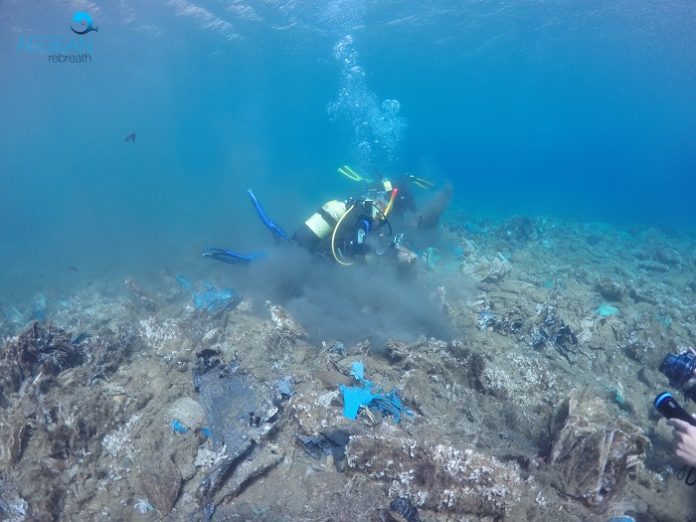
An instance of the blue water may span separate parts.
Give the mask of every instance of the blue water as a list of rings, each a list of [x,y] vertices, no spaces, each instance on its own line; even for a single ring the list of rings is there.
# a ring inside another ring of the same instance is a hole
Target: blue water
[[[336,167],[349,162],[368,174],[409,172],[456,187],[452,216],[542,215],[619,224],[693,229],[696,220],[696,5],[690,0],[660,2],[644,0],[407,2],[363,1],[305,2],[283,1],[57,2],[14,1],[0,2],[0,245],[2,301],[94,278],[201,265],[200,249],[207,244],[253,249],[269,243],[246,198],[245,189],[252,185],[276,220],[291,230],[323,201],[355,190],[354,184],[336,173]],[[58,35],[59,48],[90,44],[91,63],[50,63],[48,49],[26,49],[27,38],[45,42],[50,35]],[[79,37],[68,30],[75,11],[87,11],[100,30]],[[135,144],[123,139],[136,131]]]

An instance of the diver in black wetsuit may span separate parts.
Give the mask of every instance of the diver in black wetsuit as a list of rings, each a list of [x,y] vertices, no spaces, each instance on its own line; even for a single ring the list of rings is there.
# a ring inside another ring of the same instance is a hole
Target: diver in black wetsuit
[[[383,235],[382,228],[386,225],[391,236],[391,227],[387,218],[397,192],[395,189],[390,199],[385,205],[383,197],[376,201],[365,196],[355,199],[351,198],[345,201],[335,200],[328,201],[306,220],[292,236],[291,241],[313,253],[332,257],[337,263],[346,266],[364,258],[371,251],[366,242],[368,235]],[[247,263],[263,254],[241,254],[230,250],[217,248],[206,248],[203,255],[211,258],[230,263]],[[247,191],[260,218],[279,243],[290,239],[283,229],[270,219],[251,189]]]
[[[385,237],[391,237],[390,246],[394,247],[400,262],[406,259],[410,264],[416,256],[402,245],[403,233],[394,237],[388,216],[415,210],[415,201],[410,187],[412,183],[425,188],[431,188],[433,184],[415,176],[404,176],[394,183],[384,178],[359,197],[346,200],[332,200],[325,203],[300,226],[291,239],[294,243],[317,255],[330,257],[343,267],[366,260],[371,254],[381,255],[385,252],[384,245]],[[229,250],[209,247],[205,249],[203,256],[234,264],[247,263],[263,255],[259,253],[243,254]],[[277,242],[282,242],[290,239],[283,229],[270,219],[252,190],[248,188],[247,192],[262,222],[272,233]],[[422,223],[427,228],[436,224],[444,205],[439,205],[418,217],[418,227]],[[426,187],[419,183],[430,183]],[[445,199],[449,201],[450,191]]]

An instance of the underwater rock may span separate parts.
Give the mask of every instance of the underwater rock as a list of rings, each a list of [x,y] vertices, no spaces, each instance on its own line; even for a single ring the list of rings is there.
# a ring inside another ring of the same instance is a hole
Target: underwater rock
[[[537,310],[538,321],[532,329],[531,336],[529,340],[529,344],[536,349],[540,349],[550,345],[572,363],[571,357],[578,349],[578,339],[571,327],[564,322],[557,313],[554,307],[547,305],[541,305]]]
[[[684,264],[683,258],[679,252],[672,248],[668,247],[664,245],[659,245],[661,246],[656,246],[652,252],[652,257],[658,262],[672,267]]]
[[[398,266],[399,270],[403,275],[407,275],[415,268],[417,264],[418,256],[411,250],[400,245],[396,245],[395,248],[397,256]]]
[[[271,320],[274,326],[265,336],[264,344],[271,350],[278,353],[282,353],[296,346],[299,341],[308,339],[308,334],[304,329],[285,309],[278,305],[273,305],[270,301],[266,301],[266,307],[271,317]]]
[[[28,499],[32,520],[78,520],[64,511],[69,502],[73,511],[80,496],[91,497],[94,493],[97,472],[96,460],[111,457],[104,451],[107,432],[121,422],[127,408],[134,410],[143,407],[136,391],[131,391],[127,402],[124,395],[117,395],[117,388],[90,384],[91,360],[62,372],[55,376],[44,374],[22,383],[22,393],[12,395],[0,419],[0,459],[0,467],[5,478],[21,486],[22,495]],[[45,344],[50,345],[58,339],[62,342],[70,337],[62,331]],[[41,338],[46,339],[52,336],[46,336],[43,328]],[[33,331],[23,334],[30,338]]]
[[[514,216],[501,224],[496,231],[498,236],[504,239],[519,242],[526,242],[535,238],[537,230],[535,225],[531,218],[524,216]]]
[[[400,497],[389,504],[389,516],[396,522],[420,522],[417,508],[411,504],[411,502],[406,497]]]
[[[234,473],[220,489],[213,500],[214,505],[222,503],[238,494],[252,483],[265,475],[282,461],[284,457],[284,453],[277,445],[268,445],[257,449],[254,453],[253,458],[245,459],[234,469]]]
[[[3,442],[0,446],[0,469],[6,470],[18,463],[22,456],[32,432],[35,427],[32,419],[27,416],[26,412],[15,409],[0,417],[0,438]]]
[[[124,281],[124,284],[130,295],[132,300],[136,307],[150,313],[155,312],[157,308],[153,299],[132,280],[129,278]]]
[[[136,337],[135,333],[127,328],[121,328],[115,332],[111,332],[107,335],[100,335],[93,339],[91,338],[88,346],[90,362],[88,366],[89,378],[89,382],[93,383],[99,380],[107,381],[129,357],[133,351],[135,345]]]
[[[300,443],[307,454],[316,459],[321,459],[321,457],[331,455],[336,466],[339,471],[345,458],[345,447],[349,441],[349,433],[344,430],[337,429],[318,434],[317,436],[308,436],[297,433],[295,435],[296,440]]]
[[[196,401],[189,397],[181,397],[172,404],[168,411],[170,417],[174,420],[176,420],[183,424],[186,428],[193,430],[199,429],[204,426],[205,417],[205,413],[201,405]]]
[[[409,498],[419,507],[444,512],[482,516],[504,517],[507,507],[519,502],[523,482],[514,463],[502,464],[492,457],[480,454],[471,449],[460,450],[436,440],[418,440],[404,436],[402,431],[390,424],[384,422],[374,432],[352,435],[346,450],[349,467],[376,480],[389,482],[391,494]]]
[[[643,462],[649,441],[641,429],[622,418],[611,418],[606,403],[589,392],[575,389],[559,408],[554,421],[554,439],[548,462],[552,473],[552,479],[556,488],[565,494],[581,500],[587,505],[593,508],[602,508],[607,506],[610,501],[620,490],[629,472]]]
[[[670,270],[669,266],[661,263],[650,261],[640,262],[636,265],[638,269],[643,270],[647,272],[658,273],[664,273]]]
[[[331,390],[336,390],[341,385],[349,385],[352,381],[350,377],[337,372],[325,369],[316,369],[311,372],[312,377],[322,383],[325,388]]]
[[[207,332],[205,334],[201,340],[201,343],[206,346],[211,346],[215,344],[218,340],[220,336],[220,329],[216,328],[212,328]]]
[[[18,337],[10,340],[4,347],[0,356],[0,396],[4,394],[6,402],[8,395],[19,391],[21,386],[26,380],[35,378],[42,374],[55,376],[67,369],[82,364],[84,360],[82,349],[71,342],[72,336],[63,330],[52,325],[44,326],[35,321]]]
[[[8,485],[0,481],[0,520],[8,522],[24,522],[29,514],[29,504],[18,493],[17,488],[8,486]]]
[[[182,482],[181,473],[169,456],[162,460],[152,462],[154,467],[146,472],[143,477],[143,489],[146,493],[149,500],[166,516],[172,509],[179,494]]]
[[[500,253],[495,256],[479,255],[468,257],[462,262],[462,273],[471,277],[480,282],[491,283],[499,281],[509,273],[512,267],[511,262]]]
[[[503,315],[499,315],[490,310],[484,310],[478,313],[477,322],[480,330],[491,330],[506,336],[523,336],[529,331],[530,326],[522,316],[514,312]]]
[[[621,301],[626,290],[625,286],[623,284],[608,277],[602,277],[595,283],[594,288],[603,298],[613,302]]]
[[[316,436],[331,430],[345,429],[350,431],[352,422],[341,415],[342,402],[338,388],[328,391],[323,390],[319,385],[314,389],[305,389],[296,393],[287,405],[287,412],[292,420],[296,423],[299,429],[297,431],[305,435]]]
[[[153,349],[156,355],[162,357],[167,361],[178,360],[190,350],[190,345],[188,344],[185,331],[186,325],[174,318],[159,319],[153,315],[138,321],[138,333],[143,342]]]
[[[303,327],[283,308],[278,305],[274,305],[267,301],[266,306],[269,312],[272,321],[276,329],[285,333],[292,339],[307,339],[307,334]]]
[[[558,315],[555,307],[548,305],[538,305],[536,311],[536,320],[532,322],[516,311],[511,311],[504,314],[499,314],[487,309],[480,312],[477,317],[477,323],[480,330],[489,330],[503,335],[512,337],[538,350],[551,346],[570,361],[572,356],[578,349],[579,340],[573,329]]]

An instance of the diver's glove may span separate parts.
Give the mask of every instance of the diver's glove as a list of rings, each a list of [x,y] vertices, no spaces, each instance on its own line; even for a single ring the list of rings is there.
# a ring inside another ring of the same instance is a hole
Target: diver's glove
[[[203,252],[203,256],[227,263],[234,264],[243,264],[248,263],[266,255],[262,252],[247,254],[241,254],[230,250],[211,247],[206,247]]]

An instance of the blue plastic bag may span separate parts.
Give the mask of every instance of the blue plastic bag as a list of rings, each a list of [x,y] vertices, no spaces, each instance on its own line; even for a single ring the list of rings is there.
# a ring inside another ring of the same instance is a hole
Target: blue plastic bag
[[[225,310],[234,307],[238,302],[238,298],[233,289],[216,289],[212,284],[205,283],[206,290],[199,293],[194,292],[193,295],[194,306],[196,310],[201,310],[213,313]]]
[[[409,415],[413,415],[412,411],[403,405],[395,389],[388,393],[383,393],[381,388],[376,386],[370,381],[364,378],[364,366],[361,361],[352,362],[351,375],[363,386],[359,387],[352,387],[341,385],[339,387],[343,397],[344,405],[343,413],[345,417],[355,421],[361,406],[363,406],[382,413],[382,415],[391,415],[395,423],[399,423],[402,413]]]

